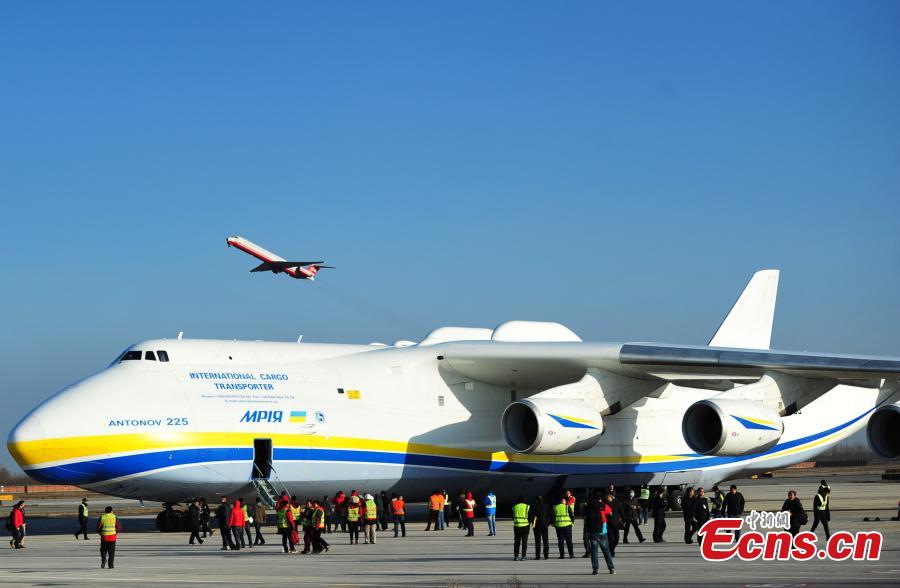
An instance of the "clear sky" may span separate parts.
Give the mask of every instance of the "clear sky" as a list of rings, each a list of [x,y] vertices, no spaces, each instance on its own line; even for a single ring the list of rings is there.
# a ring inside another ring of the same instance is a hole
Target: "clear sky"
[[[493,326],[510,319],[559,320],[588,340],[649,340],[704,344],[755,269],[780,267],[782,278],[773,344],[779,348],[900,355],[900,3],[894,1],[838,2],[515,2],[2,2],[0,8],[0,219],[5,245],[0,276],[2,435],[40,399],[111,361],[122,348],[138,340],[168,336],[293,340],[364,342],[417,339],[440,325]],[[231,233],[245,236],[289,258],[324,259],[337,266],[312,283],[247,272],[255,261],[224,245]]]

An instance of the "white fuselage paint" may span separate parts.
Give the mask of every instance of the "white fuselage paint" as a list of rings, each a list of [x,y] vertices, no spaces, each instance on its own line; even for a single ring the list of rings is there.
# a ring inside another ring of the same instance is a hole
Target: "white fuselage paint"
[[[660,396],[645,398],[605,420],[607,429],[597,446],[587,451],[559,456],[517,455],[508,450],[501,435],[500,416],[512,399],[529,396],[540,390],[513,390],[466,379],[441,365],[442,344],[396,348],[353,345],[191,340],[152,340],[133,346],[134,350],[165,350],[172,361],[122,361],[65,389],[38,406],[9,434],[9,450],[26,471],[44,480],[75,485],[118,496],[180,502],[194,496],[251,495],[254,439],[271,439],[274,453],[272,484],[308,498],[354,489],[397,491],[411,498],[427,496],[435,488],[481,492],[490,487],[499,495],[545,493],[565,478],[566,486],[693,483],[706,486],[741,475],[783,467],[809,459],[864,428],[870,412],[889,398],[889,391],[840,385],[784,420],[785,431],[777,446],[763,454],[726,459],[693,454],[682,438],[681,421],[687,406],[716,392],[669,385]]]

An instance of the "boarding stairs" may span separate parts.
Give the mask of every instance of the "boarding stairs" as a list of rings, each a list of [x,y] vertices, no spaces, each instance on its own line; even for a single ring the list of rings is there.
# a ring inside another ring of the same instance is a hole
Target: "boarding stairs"
[[[272,509],[280,498],[280,493],[273,482],[263,477],[258,478],[254,477],[251,481],[256,491],[262,502]],[[271,478],[281,486],[283,492],[287,491],[286,487],[280,482],[274,469],[270,464]],[[262,474],[254,464],[254,466],[258,474]]]

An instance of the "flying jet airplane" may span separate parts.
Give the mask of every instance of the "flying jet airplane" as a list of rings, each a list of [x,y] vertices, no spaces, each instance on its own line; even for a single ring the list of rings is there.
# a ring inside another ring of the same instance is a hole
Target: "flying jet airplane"
[[[232,236],[227,239],[227,246],[239,249],[264,262],[249,271],[256,272],[270,271],[274,273],[284,273],[296,279],[314,280],[319,270],[325,268],[333,268],[333,266],[322,265],[324,261],[289,261],[240,236]]]
[[[887,459],[900,456],[900,359],[769,350],[779,272],[766,269],[755,274],[707,346],[648,343],[584,343],[573,331],[558,323],[511,321],[494,328],[441,327],[414,345],[364,345],[171,339],[148,340],[129,347],[105,369],[67,387],[37,406],[9,432],[8,449],[27,474],[43,482],[73,484],[110,495],[175,502],[199,496],[258,494],[267,498],[286,489],[300,496],[320,496],[354,488],[395,491],[413,499],[426,497],[434,488],[494,489],[499,496],[548,494],[564,487],[595,487],[602,484],[707,485],[810,460],[866,426],[870,448]]]

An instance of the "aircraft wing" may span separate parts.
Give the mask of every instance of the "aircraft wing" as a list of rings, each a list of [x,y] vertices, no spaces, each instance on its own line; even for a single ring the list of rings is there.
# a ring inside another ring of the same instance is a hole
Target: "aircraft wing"
[[[250,272],[273,271],[294,267],[302,267],[311,265],[325,263],[321,261],[266,261],[250,270]]]
[[[596,368],[633,378],[662,381],[731,380],[735,381],[758,380],[766,371],[776,371],[806,378],[834,380],[900,379],[900,358],[851,355],[823,354],[790,351],[738,349],[646,343],[525,342],[467,341],[447,343],[439,357],[446,368],[466,377],[491,384],[528,389],[544,389],[578,381],[589,368]]]

